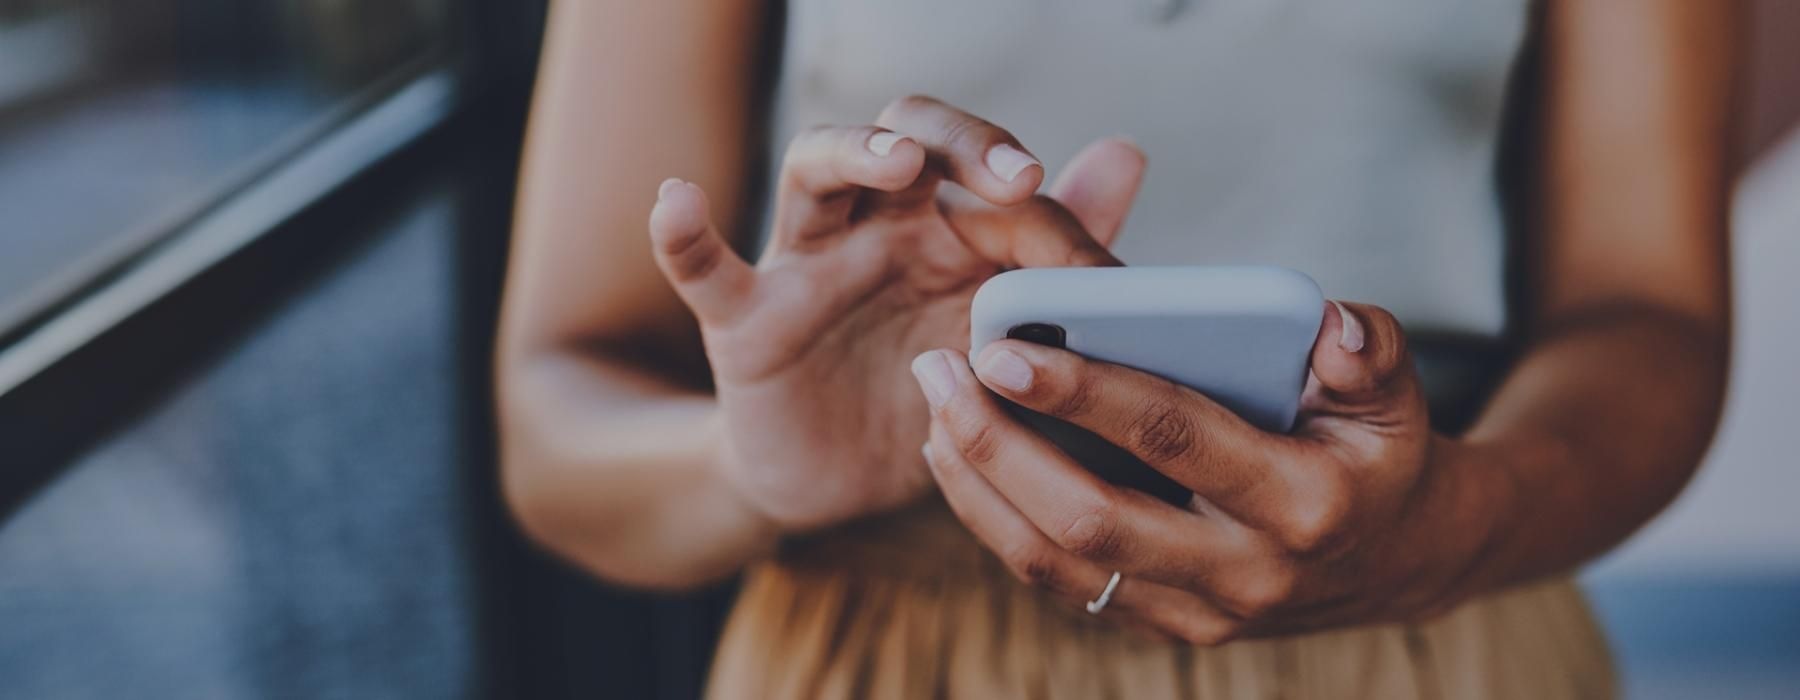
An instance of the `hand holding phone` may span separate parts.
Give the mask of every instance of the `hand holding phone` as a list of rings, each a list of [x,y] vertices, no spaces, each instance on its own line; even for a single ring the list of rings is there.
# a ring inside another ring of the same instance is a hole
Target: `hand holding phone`
[[[1010,271],[990,279],[976,292],[971,309],[971,358],[996,339],[1010,338],[1068,349],[1083,356],[1147,372],[1201,392],[1265,431],[1286,432],[1293,427],[1308,372],[1308,358],[1323,317],[1324,298],[1317,284],[1303,273],[1273,266],[1035,268]],[[1014,406],[1014,412],[1076,460],[1112,482],[1136,488],[1178,505],[1191,497],[1189,491],[1121,449],[1071,424]]]

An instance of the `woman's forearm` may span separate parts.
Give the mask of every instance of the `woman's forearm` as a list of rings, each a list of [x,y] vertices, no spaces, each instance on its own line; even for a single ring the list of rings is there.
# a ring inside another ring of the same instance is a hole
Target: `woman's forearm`
[[[1701,462],[1722,409],[1729,339],[1728,164],[1738,24],[1736,4],[1657,0],[1637,3],[1567,2],[1546,4],[1543,19],[1542,103],[1536,110],[1540,173],[1522,247],[1530,283],[1521,301],[1530,323],[1526,352],[1476,425],[1454,449],[1472,451],[1469,473],[1500,501],[1492,537],[1473,577],[1492,587],[1571,568],[1619,543],[1670,503]]]
[[[1651,305],[1620,304],[1568,314],[1534,340],[1478,422],[1460,442],[1458,471],[1495,504],[1486,555],[1469,577],[1472,588],[1492,588],[1570,569],[1619,543],[1671,502],[1695,471],[1710,441],[1721,409],[1726,370],[1728,325]]]
[[[674,175],[706,186],[727,219],[741,203],[752,150],[756,77],[765,37],[759,32],[766,3],[734,0],[557,0],[551,7],[524,155],[496,361],[504,482],[515,516],[537,540],[577,563],[618,582],[667,587],[696,584],[727,575],[773,542],[760,519],[742,506],[715,475],[714,400],[682,380],[708,376],[696,322],[653,264],[647,225],[660,182]]]
[[[517,360],[503,368],[503,451],[506,496],[521,523],[537,541],[611,581],[649,587],[682,589],[724,578],[774,547],[776,528],[740,498],[717,473],[719,449],[715,401],[709,396],[666,384],[641,371],[574,352]]]

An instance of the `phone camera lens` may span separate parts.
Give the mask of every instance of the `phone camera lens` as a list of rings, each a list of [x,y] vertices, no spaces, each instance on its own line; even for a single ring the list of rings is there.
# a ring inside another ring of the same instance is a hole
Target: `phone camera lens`
[[[1007,338],[1020,340],[1036,344],[1059,348],[1065,347],[1066,336],[1065,331],[1062,327],[1053,324],[1039,323],[1027,323],[1012,327],[1007,334]]]

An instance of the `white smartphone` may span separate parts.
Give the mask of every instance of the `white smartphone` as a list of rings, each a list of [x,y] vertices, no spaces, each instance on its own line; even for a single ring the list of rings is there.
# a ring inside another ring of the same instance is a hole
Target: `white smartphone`
[[[1134,368],[1195,389],[1265,430],[1285,433],[1293,427],[1308,372],[1308,359],[1323,318],[1323,296],[1316,282],[1301,272],[1273,266],[1200,266],[1184,267],[1036,268],[1007,271],[987,281],[975,294],[971,310],[971,358],[990,342],[1010,338],[1065,348],[1089,358]],[[1134,487],[1175,503],[1186,503],[1190,492],[1119,448],[1071,424],[1014,406],[1015,414],[1045,434],[1072,457],[1114,483]]]

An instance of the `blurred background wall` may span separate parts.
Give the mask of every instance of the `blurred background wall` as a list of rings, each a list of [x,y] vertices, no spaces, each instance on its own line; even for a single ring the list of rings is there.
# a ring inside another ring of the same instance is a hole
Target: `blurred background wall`
[[[0,697],[693,697],[729,587],[676,599],[610,589],[538,553],[514,531],[495,499],[487,362],[516,161],[543,3],[480,3],[457,0],[0,0]],[[1800,508],[1800,460],[1785,446],[1800,390],[1800,277],[1800,137],[1800,1],[1751,0],[1742,156],[1746,172],[1735,206],[1738,324],[1733,387],[1718,444],[1694,485],[1667,514],[1584,576],[1609,627],[1632,697],[1800,697]],[[18,348],[59,349],[28,366]]]

